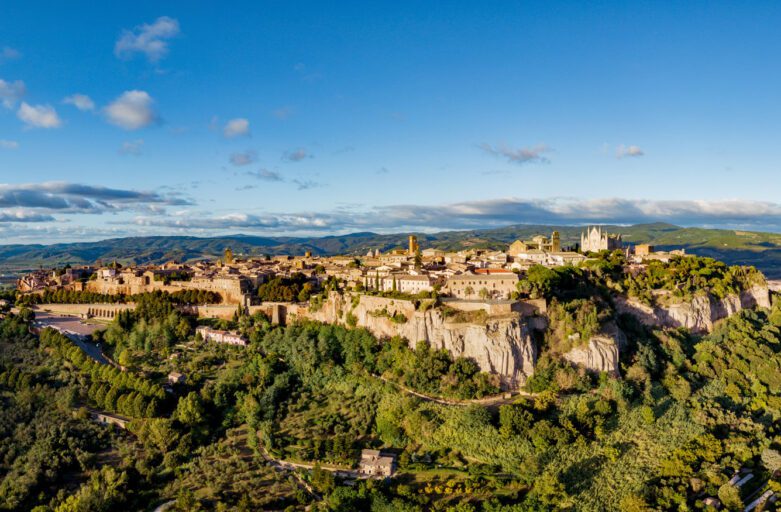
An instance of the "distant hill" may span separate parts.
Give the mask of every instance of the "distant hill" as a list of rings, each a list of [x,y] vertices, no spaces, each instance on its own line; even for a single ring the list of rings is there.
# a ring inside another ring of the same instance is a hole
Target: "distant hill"
[[[404,247],[409,233],[385,234],[364,232],[344,235],[319,237],[260,237],[241,234],[209,238],[178,236],[130,237],[91,242],[44,245],[0,245],[0,271],[8,273],[34,268],[70,264],[89,264],[99,261],[109,262],[115,260],[125,264],[160,263],[171,260],[187,261],[219,257],[227,246],[236,254],[250,256],[285,254],[302,254],[308,250],[319,255],[349,254],[362,255],[371,249],[386,251],[395,247]],[[626,243],[650,243],[661,249],[683,248],[692,253],[716,258],[731,264],[754,265],[771,278],[781,278],[781,234],[716,229],[686,228],[664,223],[655,223],[629,226],[602,226],[607,231],[622,234]],[[564,246],[578,243],[583,226],[514,225],[501,228],[465,231],[447,231],[430,234],[416,233],[422,248],[432,247],[447,250],[470,248],[503,249],[514,240],[559,230]]]

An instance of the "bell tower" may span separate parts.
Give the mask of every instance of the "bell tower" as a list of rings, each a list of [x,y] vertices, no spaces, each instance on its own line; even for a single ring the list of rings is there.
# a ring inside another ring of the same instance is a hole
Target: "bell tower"
[[[419,246],[417,241],[417,237],[414,235],[409,235],[408,241],[409,239],[408,255],[413,256],[418,252]]]
[[[557,230],[552,232],[551,241],[551,252],[561,252],[561,247],[560,234]]]

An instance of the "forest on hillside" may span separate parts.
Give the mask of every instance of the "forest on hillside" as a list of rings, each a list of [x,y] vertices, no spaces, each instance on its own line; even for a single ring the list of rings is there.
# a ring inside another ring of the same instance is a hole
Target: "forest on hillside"
[[[775,300],[772,309],[745,310],[718,325],[712,333],[699,336],[682,329],[653,329],[610,309],[609,290],[676,288],[683,282],[717,295],[750,284],[757,276],[706,259],[662,280],[653,272],[632,284],[620,271],[620,256],[607,254],[584,269],[534,270],[519,285],[519,292],[544,297],[554,305],[551,332],[541,346],[537,367],[522,395],[504,399],[493,376],[480,371],[474,362],[421,344],[413,351],[402,339],[378,340],[366,330],[307,322],[275,327],[262,315],[237,314],[232,321],[210,321],[211,326],[239,331],[250,340],[246,348],[204,342],[193,330],[200,321],[177,312],[172,296],[151,293],[136,312],[122,312],[94,341],[126,370],[97,363],[65,336],[49,329],[34,335],[28,325],[34,314],[24,306],[18,316],[6,310],[0,323],[0,510],[71,511],[148,510],[171,501],[172,510],[260,510],[405,511],[501,512],[559,510],[706,510],[716,498],[726,510],[739,510],[767,490],[781,490],[781,304]],[[560,359],[561,343],[572,331],[598,329],[601,322],[613,322],[627,334],[628,344],[621,353],[621,377],[587,372]],[[391,480],[353,480],[334,476],[330,469],[352,470],[362,448],[379,448],[395,455],[399,467]],[[93,421],[96,410],[130,420],[126,430],[100,425]],[[310,465],[313,469],[281,470],[275,460]],[[171,372],[181,373],[183,382],[168,383]],[[735,474],[746,482],[737,487]]]

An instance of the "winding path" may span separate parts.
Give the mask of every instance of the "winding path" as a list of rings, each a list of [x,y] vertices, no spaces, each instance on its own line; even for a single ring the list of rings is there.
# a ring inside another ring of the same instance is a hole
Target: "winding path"
[[[518,397],[534,397],[538,394],[520,390],[512,391],[480,398],[460,400],[458,399],[449,399],[427,395],[406,387],[381,375],[372,374],[370,375],[396,387],[403,392],[417,397],[423,400],[443,405],[456,406],[466,406],[475,404],[482,405],[494,405],[506,403],[511,403]]]

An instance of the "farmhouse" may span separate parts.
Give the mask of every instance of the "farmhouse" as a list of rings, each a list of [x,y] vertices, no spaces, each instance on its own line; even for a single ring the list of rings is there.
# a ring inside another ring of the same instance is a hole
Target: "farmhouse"
[[[379,450],[365,449],[361,453],[361,457],[358,469],[359,473],[373,477],[391,477],[395,469],[395,455],[391,454],[383,453]]]

